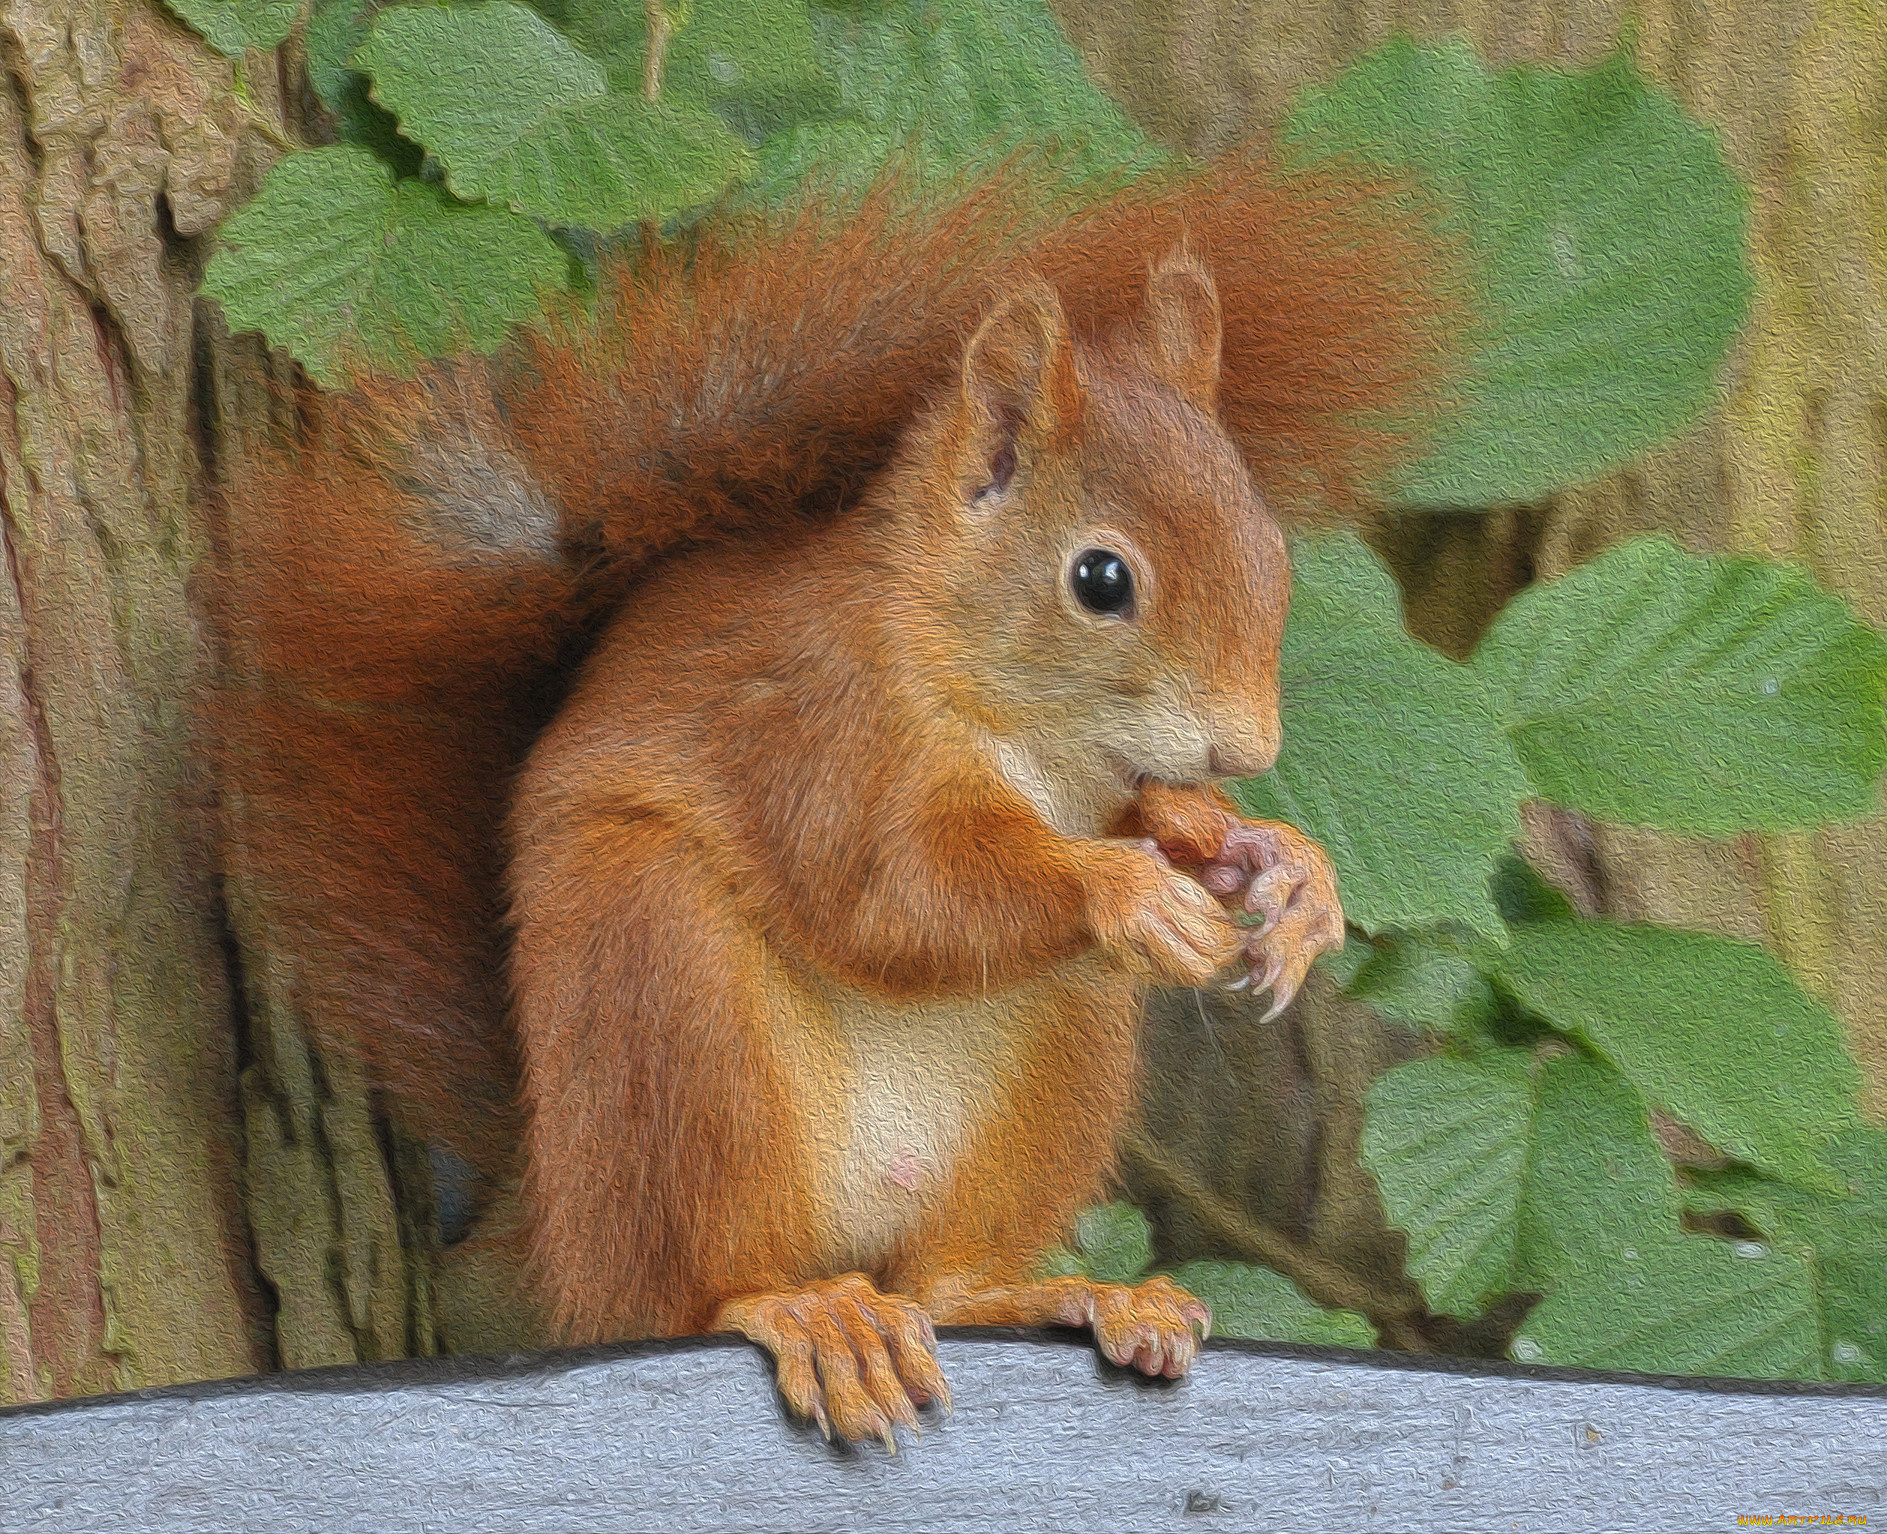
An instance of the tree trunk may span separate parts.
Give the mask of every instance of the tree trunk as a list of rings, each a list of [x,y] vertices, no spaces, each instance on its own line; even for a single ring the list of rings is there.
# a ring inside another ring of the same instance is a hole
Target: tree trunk
[[[0,596],[0,1048],[0,1393],[15,1401],[246,1372],[270,1361],[236,1190],[239,1148],[233,1116],[235,1045],[208,835],[209,793],[192,747],[192,701],[205,675],[205,643],[185,588],[205,541],[195,501],[193,297],[201,238],[228,210],[241,155],[230,68],[169,17],[137,3],[30,0],[0,13],[7,88],[0,95],[0,444],[5,570]]]

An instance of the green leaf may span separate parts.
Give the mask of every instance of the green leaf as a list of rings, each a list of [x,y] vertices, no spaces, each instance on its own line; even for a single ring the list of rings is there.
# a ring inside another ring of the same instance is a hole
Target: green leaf
[[[511,325],[539,312],[542,292],[563,286],[568,267],[565,255],[534,225],[502,210],[457,204],[428,182],[394,179],[388,167],[361,148],[341,147],[298,152],[276,162],[258,193],[219,231],[225,246],[209,262],[202,291],[222,304],[231,331],[257,329],[295,356],[323,386],[337,386],[359,360],[395,368],[466,345],[485,352],[495,348]]]
[[[299,0],[165,0],[169,7],[222,55],[238,59],[248,49],[269,50],[286,40],[299,12]]]
[[[812,12],[823,70],[837,89],[841,105],[837,115],[796,125],[763,143],[753,195],[768,201],[785,200],[813,173],[823,188],[858,188],[870,183],[895,156],[917,177],[946,181],[1024,146],[1057,146],[1062,167],[1072,179],[1125,168],[1148,169],[1164,158],[1093,83],[1047,9],[1035,0],[893,0],[879,8],[819,7]]]
[[[1303,1296],[1289,1281],[1269,1269],[1253,1265],[1205,1260],[1185,1264],[1169,1276],[1212,1308],[1214,1335],[1323,1343],[1361,1347],[1373,1346],[1374,1332],[1364,1319],[1352,1313],[1324,1311]],[[1153,1257],[1150,1227],[1140,1210],[1121,1201],[1084,1210],[1077,1220],[1076,1251],[1059,1250],[1048,1253],[1040,1267],[1045,1276],[1083,1276],[1103,1283],[1134,1284],[1144,1279]]]
[[[1489,971],[1520,1003],[1612,1061],[1649,1101],[1690,1125],[1721,1151],[1780,1175],[1833,1192],[1840,1184],[1817,1156],[1830,1137],[1856,1126],[1859,1073],[1844,1046],[1835,1014],[1805,994],[1776,960],[1759,947],[1712,936],[1645,925],[1623,926],[1601,921],[1556,921],[1514,927],[1507,950],[1486,953]]]
[[[305,36],[309,81],[322,103],[329,111],[339,111],[350,88],[362,77],[349,64],[350,57],[367,35],[367,0],[323,0],[312,9]]]
[[[607,231],[637,219],[659,218],[710,200],[752,166],[744,147],[705,109],[610,92],[603,70],[531,10],[506,0],[487,4],[466,8],[400,7],[381,13],[353,61],[373,75],[373,98],[398,115],[404,132],[437,156],[455,196],[491,201],[557,225]]]
[[[1358,967],[1344,987],[1346,994],[1366,1003],[1387,1019],[1404,1027],[1470,1033],[1485,1028],[1496,1014],[1496,998],[1477,962],[1443,932],[1430,929],[1422,932],[1389,934],[1376,940],[1368,962]]]
[[[1305,1297],[1287,1278],[1261,1265],[1213,1260],[1195,1260],[1172,1270],[1170,1276],[1179,1286],[1206,1303],[1212,1312],[1213,1336],[1366,1348],[1375,1347],[1375,1331],[1366,1318],[1356,1312],[1324,1310]]]
[[[1138,1281],[1152,1261],[1151,1231],[1142,1212],[1129,1203],[1115,1202],[1086,1210],[1077,1219],[1076,1238],[1085,1274],[1100,1282],[1128,1284]]]
[[[370,17],[367,0],[326,0],[312,9],[305,36],[310,82],[325,107],[334,114],[340,142],[366,147],[401,176],[418,176],[425,166],[422,147],[400,135],[396,118],[370,98],[368,77],[351,67],[350,57],[365,38]]]
[[[660,219],[712,200],[731,182],[744,178],[752,163],[747,151],[710,112],[678,105],[610,94],[562,113],[481,171],[462,176],[466,196],[475,194],[559,225],[607,231],[637,219]]]
[[[380,12],[354,63],[374,76],[376,97],[398,114],[410,133],[444,159],[447,155],[473,171],[491,164],[555,113],[605,95],[608,85],[602,69],[532,11],[508,0],[465,7],[403,6]]]
[[[696,0],[687,23],[669,46],[667,70],[671,79],[683,71],[698,72],[710,101],[737,100],[756,110],[810,96],[832,97],[823,75],[813,23],[805,0]]]
[[[1531,1313],[1513,1347],[1513,1356],[1523,1361],[1658,1373],[1713,1374],[1745,1378],[1820,1379],[1820,1342],[1812,1272],[1799,1257],[1755,1243],[1731,1243],[1693,1236],[1674,1238],[1615,1261],[1571,1272],[1562,1286]]]
[[[737,117],[760,119],[829,105],[837,98],[821,72],[816,40],[806,0],[694,0],[664,53],[661,98],[687,105],[729,110]],[[605,68],[614,87],[628,94],[640,90],[646,61],[647,29],[645,7],[616,0],[539,0],[534,7]],[[671,16],[682,9],[671,4]]]
[[[1435,1309],[1471,1315],[1487,1297],[1506,1291],[1548,1291],[1571,1274],[1677,1236],[1679,1207],[1671,1171],[1651,1135],[1643,1102],[1618,1074],[1576,1055],[1562,1055],[1533,1070],[1527,1051],[1500,1050],[1468,1059],[1438,1058],[1414,1062],[1384,1074],[1369,1091],[1361,1153],[1381,1192],[1390,1222],[1409,1236],[1409,1271],[1422,1285]]]
[[[1294,542],[1295,588],[1283,646],[1283,749],[1272,773],[1235,784],[1232,791],[1248,814],[1296,824],[1324,846],[1336,865],[1346,916],[1367,931],[1412,929],[1449,919],[1492,936],[1503,930],[1488,894],[1489,871],[1519,833],[1518,806],[1527,784],[1474,673],[1414,640],[1402,629],[1398,593],[1385,568],[1348,533]]]
[[[1853,1182],[1851,1197],[1808,1204],[1814,1195],[1788,1188],[1785,1220],[1777,1240],[1791,1243],[1813,1263],[1820,1302],[1827,1378],[1887,1384],[1887,1133],[1871,1127],[1845,1136],[1827,1149],[1826,1159]]]
[[[1661,536],[1621,544],[1560,579],[1524,590],[1498,617],[1472,657],[1536,791],[1557,803],[1606,819],[1704,835],[1805,827],[1874,810],[1887,751],[1882,705],[1887,693],[1887,644],[1794,567],[1750,559],[1691,555]]]
[[[1574,1053],[1548,1060],[1536,1077],[1534,1129],[1515,1265],[1509,1287],[1545,1292],[1596,1266],[1624,1261],[1680,1234],[1679,1198],[1672,1169],[1652,1135],[1644,1100],[1617,1071]]]
[[[1765,1242],[1806,1262],[1813,1277],[1825,1378],[1887,1384],[1887,1131],[1864,1127],[1829,1145],[1824,1158],[1850,1183],[1845,1196],[1827,1197],[1741,1169],[1693,1175],[1697,1186],[1686,1193],[1686,1206],[1700,1212],[1735,1210],[1760,1231]]]
[[[1714,134],[1641,79],[1624,52],[1583,73],[1531,66],[1492,71],[1460,39],[1422,46],[1400,38],[1353,66],[1329,85],[1302,92],[1284,134],[1307,159],[1345,151],[1418,175],[1443,200],[1475,261],[1485,322],[1462,406],[1428,459],[1406,473],[1394,492],[1404,505],[1466,507],[1533,498],[1623,463],[1691,421],[1715,396],[1717,370],[1745,315],[1751,284],[1743,257],[1746,192],[1725,164]]]
[[[1457,1315],[1474,1315],[1486,1295],[1505,1289],[1514,1263],[1533,1114],[1533,1089],[1526,1052],[1505,1049],[1471,1061],[1442,1058],[1415,1061],[1385,1073],[1368,1090],[1360,1157],[1378,1184],[1390,1223],[1409,1236],[1408,1271],[1422,1286],[1433,1309]]]
[[[1322,969],[1341,987],[1347,991],[1360,971],[1375,956],[1377,949],[1368,941],[1346,933],[1343,947],[1320,955],[1315,963]]]

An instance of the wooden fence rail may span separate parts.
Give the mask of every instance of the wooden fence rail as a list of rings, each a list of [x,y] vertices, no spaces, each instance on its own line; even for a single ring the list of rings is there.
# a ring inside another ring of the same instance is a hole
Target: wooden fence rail
[[[897,1455],[830,1447],[813,1431],[784,1421],[765,1358],[737,1339],[653,1343],[502,1359],[417,1361],[210,1383],[0,1411],[0,1529],[7,1534],[444,1534],[704,1534],[847,1530],[942,1534],[946,1531],[1364,1530],[1563,1534],[1589,1530],[1702,1534],[1786,1518],[1887,1529],[1887,1390],[1605,1375],[1281,1345],[1212,1343],[1185,1382],[1150,1383],[1103,1364],[1086,1344],[1059,1334],[962,1330],[939,1344],[958,1404]]]

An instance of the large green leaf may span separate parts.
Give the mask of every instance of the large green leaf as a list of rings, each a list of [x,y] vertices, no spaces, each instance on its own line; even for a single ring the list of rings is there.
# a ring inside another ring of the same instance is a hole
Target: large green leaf
[[[1823,1372],[1831,1379],[1887,1383],[1887,1131],[1864,1127],[1829,1145],[1824,1157],[1850,1185],[1845,1195],[1829,1196],[1807,1191],[1740,1167],[1692,1174],[1685,1207],[1706,1216],[1734,1212],[1757,1231],[1759,1239],[1805,1261],[1811,1270],[1823,1345]]]
[[[1506,1288],[1515,1260],[1534,1106],[1527,1053],[1506,1049],[1470,1061],[1442,1058],[1415,1061],[1387,1072],[1368,1089],[1360,1159],[1378,1183],[1389,1223],[1408,1235],[1408,1272],[1421,1284],[1433,1309],[1459,1315],[1474,1315],[1485,1297]]]
[[[1539,794],[1570,808],[1612,820],[1708,835],[1806,826],[1874,809],[1887,752],[1882,705],[1887,692],[1887,644],[1794,567],[1749,559],[1691,556],[1662,536],[1620,544],[1565,577],[1523,591],[1498,617],[1472,659]]]
[[[323,105],[331,111],[339,111],[355,81],[360,78],[348,61],[367,34],[368,0],[319,0],[312,8],[304,36],[309,81]]]
[[[299,11],[299,0],[166,0],[167,5],[220,53],[238,59],[247,49],[272,49],[288,37]]]
[[[373,76],[373,98],[398,115],[404,133],[424,144],[444,168],[448,186],[459,197],[494,202],[558,225],[607,231],[637,219],[660,218],[709,200],[752,167],[745,149],[710,111],[698,107],[611,91],[604,70],[530,9],[507,0],[463,8],[406,6],[382,12],[352,61]]]
[[[1518,805],[1527,792],[1525,779],[1474,674],[1411,638],[1401,625],[1399,595],[1385,568],[1352,534],[1298,540],[1293,547],[1295,587],[1283,650],[1283,748],[1273,772],[1235,784],[1233,791],[1249,814],[1296,824],[1326,847],[1338,870],[1341,897],[1350,920],[1373,932],[1453,920],[1490,935],[1503,930],[1487,893],[1490,871],[1519,831]]]
[[[1151,1230],[1142,1212],[1130,1204],[1118,1201],[1084,1210],[1077,1220],[1076,1239],[1080,1255],[1079,1271],[1102,1282],[1129,1284],[1139,1280],[1153,1260]]]
[[[1679,1236],[1570,1274],[1566,1282],[1529,1315],[1512,1353],[1524,1361],[1663,1374],[1713,1374],[1747,1378],[1820,1379],[1820,1335],[1811,1271],[1800,1257],[1755,1243],[1729,1243],[1698,1236]]]
[[[807,0],[694,0],[684,7],[670,0],[667,11],[682,22],[666,49],[661,86],[662,99],[718,109],[740,123],[767,123],[832,106],[837,96],[823,76]],[[645,6],[620,0],[536,0],[535,6],[583,50],[603,65],[616,89],[631,93],[641,88],[646,60],[647,30]]]
[[[225,247],[209,261],[203,292],[221,302],[231,331],[260,329],[272,344],[285,347],[324,385],[337,386],[360,360],[396,367],[463,346],[492,351],[513,324],[540,311],[543,293],[565,283],[568,258],[534,224],[502,210],[458,204],[428,182],[395,179],[389,168],[363,149],[344,147],[298,152],[277,161],[257,194],[219,231]]]
[[[1487,1028],[1497,1014],[1497,1000],[1476,959],[1472,940],[1463,943],[1455,930],[1431,927],[1418,932],[1390,933],[1361,945],[1368,957],[1346,975],[1336,976],[1347,994],[1368,1004],[1387,1019],[1406,1027],[1472,1035]]]
[[[1526,1051],[1498,1050],[1469,1059],[1438,1058],[1414,1062],[1384,1074],[1368,1092],[1361,1158],[1378,1183],[1389,1220],[1409,1237],[1409,1269],[1438,1310],[1471,1315],[1485,1299],[1505,1291],[1549,1292],[1573,1274],[1620,1260],[1678,1235],[1678,1202],[1671,1171],[1651,1135],[1643,1100],[1616,1072],[1571,1053],[1534,1065]]]
[[[366,147],[401,175],[418,176],[424,168],[424,148],[399,134],[396,117],[371,99],[369,79],[350,65],[353,52],[365,39],[371,15],[371,0],[318,0],[311,10],[304,35],[309,80],[321,102],[334,114],[340,142]]]
[[[894,157],[919,177],[948,179],[1026,145],[1057,147],[1070,176],[1153,166],[1163,157],[1088,78],[1080,59],[1046,8],[1034,0],[894,0],[875,7],[821,5],[812,12],[824,72],[839,91],[838,114],[796,124],[760,146],[761,172],[750,191],[772,202],[789,197],[812,172],[823,187],[863,187]]]
[[[1751,282],[1742,258],[1746,193],[1726,166],[1713,133],[1640,78],[1623,52],[1589,72],[1525,66],[1491,71],[1461,39],[1419,46],[1402,38],[1357,63],[1329,85],[1302,93],[1289,119],[1285,138],[1307,157],[1345,151],[1418,174],[1450,210],[1476,261],[1485,321],[1461,409],[1443,425],[1438,445],[1393,488],[1404,505],[1469,507],[1529,499],[1621,464],[1692,420],[1714,397],[1716,371],[1745,314]]]
[[[1649,1101],[1690,1125],[1720,1150],[1779,1175],[1832,1192],[1841,1185],[1816,1154],[1830,1138],[1856,1126],[1859,1072],[1843,1046],[1839,1020],[1801,990],[1779,963],[1759,947],[1703,934],[1599,921],[1551,921],[1514,927],[1506,950],[1486,949],[1485,964],[1520,1003],[1612,1061]]]
[[[1374,1330],[1364,1318],[1354,1313],[1323,1310],[1308,1299],[1287,1279],[1268,1268],[1251,1264],[1200,1259],[1172,1271],[1171,1279],[1206,1303],[1213,1312],[1213,1335],[1367,1347],[1374,1344]],[[1083,1276],[1103,1283],[1134,1284],[1145,1279],[1153,1259],[1151,1231],[1144,1214],[1131,1204],[1116,1202],[1087,1209],[1077,1219],[1075,1251],[1057,1250],[1047,1253],[1040,1268],[1045,1276]]]
[[[1644,1099],[1616,1070],[1571,1052],[1545,1062],[1536,1075],[1534,1127],[1520,1237],[1510,1284],[1516,1289],[1550,1292],[1574,1275],[1598,1265],[1620,1261],[1680,1233],[1679,1197],[1672,1169],[1651,1131]]]

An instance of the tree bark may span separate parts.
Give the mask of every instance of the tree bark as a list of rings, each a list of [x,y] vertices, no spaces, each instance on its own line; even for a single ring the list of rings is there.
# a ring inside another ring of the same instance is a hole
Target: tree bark
[[[34,0],[0,10],[0,423],[0,520],[5,566],[0,589],[0,1195],[0,1395],[16,1401],[251,1371],[269,1360],[240,1212],[233,1110],[235,1047],[207,832],[208,789],[192,746],[192,700],[204,677],[204,642],[185,587],[205,540],[194,500],[192,297],[202,236],[228,211],[241,159],[230,68],[175,22],[146,5]]]

